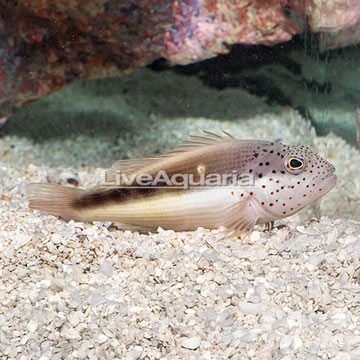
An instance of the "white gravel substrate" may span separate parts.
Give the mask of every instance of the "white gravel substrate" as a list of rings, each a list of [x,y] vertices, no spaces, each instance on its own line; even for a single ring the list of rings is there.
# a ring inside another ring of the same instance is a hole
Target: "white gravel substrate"
[[[25,183],[45,180],[50,168],[53,155],[58,171],[62,167],[78,174],[82,187],[92,184],[100,169],[96,167],[105,153],[109,156],[103,159],[108,165],[116,154],[107,150],[117,145],[120,155],[137,155],[158,143],[160,148],[170,146],[165,137],[180,137],[180,121],[165,122],[139,147],[140,139],[121,139],[116,145],[93,140],[92,144],[66,144],[62,147],[56,142],[35,145],[27,140],[11,137],[0,139],[0,283],[0,359],[247,359],[360,360],[360,223],[352,220],[358,217],[360,187],[355,164],[360,164],[360,154],[337,137],[316,138],[313,131],[298,117],[285,117],[280,122],[281,132],[273,126],[262,128],[266,119],[262,118],[246,123],[222,123],[223,127],[239,137],[284,137],[284,142],[312,144],[338,168],[339,186],[315,206],[284,222],[285,226],[265,233],[260,226],[250,238],[241,241],[236,239],[225,240],[222,232],[199,229],[193,232],[160,231],[156,234],[144,235],[121,231],[110,224],[66,222],[51,216],[28,210],[24,190]],[[183,134],[197,126],[212,128],[219,123],[202,119],[183,121]]]

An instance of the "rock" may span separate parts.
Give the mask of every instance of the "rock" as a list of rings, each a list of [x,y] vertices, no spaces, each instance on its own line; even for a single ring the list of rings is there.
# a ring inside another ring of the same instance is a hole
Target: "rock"
[[[263,310],[263,305],[260,303],[256,304],[248,302],[240,301],[237,304],[237,305],[242,312],[246,314],[258,314],[262,312]]]
[[[64,279],[60,278],[54,278],[51,282],[50,288],[54,290],[55,291],[63,291],[66,286],[66,281]]]
[[[330,318],[330,320],[332,323],[335,329],[337,329],[348,328],[352,322],[350,317],[348,313],[339,311],[336,311]]]
[[[299,349],[303,346],[303,342],[301,338],[297,335],[294,335],[292,343],[292,346],[295,351]]]
[[[290,353],[292,349],[293,338],[289,335],[288,335],[281,337],[280,346],[280,352],[284,355],[286,355]]]
[[[63,239],[63,238],[60,234],[54,233],[51,237],[51,242],[56,245],[58,245],[58,244],[62,243]]]
[[[259,241],[260,239],[261,234],[260,233],[259,231],[253,231],[250,237],[250,240],[253,242]]]
[[[87,282],[87,278],[85,274],[82,271],[81,267],[74,265],[72,268],[73,280],[78,283],[85,283]]]
[[[100,266],[99,271],[105,275],[110,276],[113,274],[113,269],[111,263],[107,261],[103,261]]]
[[[31,241],[31,237],[25,234],[18,234],[16,238],[16,242],[14,247],[17,251],[19,249]]]
[[[198,336],[193,336],[195,337],[185,338],[183,339],[181,343],[181,346],[187,349],[194,350],[198,348],[200,344],[201,340],[202,339]]]
[[[159,149],[187,131],[204,124],[216,128],[221,122],[203,119],[157,121],[150,131],[141,130],[142,136],[122,133],[118,143],[104,146],[104,139],[95,137],[88,143],[83,137],[38,144],[11,135],[0,138],[0,170],[6,180],[0,183],[0,193],[11,193],[13,200],[3,202],[0,208],[0,353],[6,358],[77,358],[163,359],[233,358],[286,359],[317,359],[324,358],[357,359],[360,341],[358,285],[360,250],[359,244],[360,222],[352,219],[359,214],[355,207],[359,198],[358,171],[356,164],[360,163],[360,151],[350,148],[337,136],[322,138],[315,136],[308,124],[291,111],[278,116],[268,114],[252,118],[244,124],[239,121],[223,121],[224,129],[244,138],[276,138],[280,132],[283,138],[317,144],[319,152],[335,159],[340,186],[327,195],[319,208],[281,221],[287,226],[286,231],[263,231],[257,227],[260,237],[256,240],[223,238],[223,229],[141,234],[108,227],[99,222],[85,223],[64,220],[38,212],[28,210],[23,189],[28,182],[44,181],[43,168],[54,166],[54,158],[78,164],[72,166],[84,184],[91,183],[100,169],[94,169],[108,156],[145,151],[151,156],[149,149]],[[33,239],[16,250],[17,234],[25,234]],[[52,234],[57,234],[57,255],[49,254],[48,243],[52,241]],[[143,248],[143,257],[133,256],[137,248]],[[24,165],[38,160],[42,167]],[[227,97],[228,91],[217,91],[219,95]],[[146,257],[148,253],[157,254],[153,260]],[[77,282],[77,276],[86,278],[86,282]],[[90,166],[84,170],[83,161]],[[310,220],[316,214],[318,221]],[[182,85],[175,82],[175,89]]]
[[[27,325],[27,327],[26,327],[28,331],[32,332],[32,333],[36,331],[38,327],[38,323],[32,320],[30,320]]]
[[[62,329],[61,332],[61,336],[68,340],[80,340],[81,338],[80,333],[75,329],[65,324]]]
[[[17,105],[46,94],[76,79],[90,77],[101,77],[117,75],[126,70],[137,68],[150,63],[157,58],[164,57],[172,63],[183,64],[201,60],[227,51],[229,45],[235,43],[253,44],[258,43],[272,44],[289,40],[298,30],[294,22],[287,16],[278,0],[271,0],[266,7],[259,6],[256,1],[247,2],[230,2],[218,0],[210,4],[206,1],[189,2],[185,1],[178,2],[150,0],[123,0],[119,3],[114,1],[99,1],[85,5],[79,0],[64,3],[58,0],[52,1],[20,1],[16,10],[14,4],[5,0],[1,0],[0,37],[9,39],[0,45],[0,81],[2,86],[0,96],[0,106],[6,102]],[[17,81],[10,81],[10,75],[17,72]],[[21,35],[17,30],[21,27]]]
[[[140,358],[142,354],[143,350],[143,348],[141,346],[137,345],[138,346],[134,346],[134,348],[129,351],[126,355],[126,359],[129,360],[136,360]]]
[[[84,316],[81,311],[71,311],[67,316],[67,318],[69,322],[72,327],[75,327],[83,320]]]
[[[322,33],[321,40],[321,50],[343,47],[358,43],[360,32],[360,2],[357,0],[338,0],[331,3],[326,1],[324,2],[318,2],[315,0],[305,2],[305,11],[308,16],[309,24],[313,31]]]
[[[107,341],[108,339],[108,338],[105,334],[101,333],[102,334],[99,334],[97,338],[97,342],[101,344]]]
[[[48,182],[61,184],[62,185],[70,185],[75,186],[75,187],[79,185],[80,181],[79,177],[75,174],[69,171],[64,170],[60,169],[49,169],[47,172],[47,178]]]
[[[167,1],[147,0],[97,1],[84,4],[79,0],[64,3],[58,0],[50,1],[21,1],[16,3],[5,0],[0,0],[0,36],[9,40],[1,43],[0,50],[0,105],[19,106],[24,103],[52,92],[74,80],[82,78],[114,76],[150,63],[155,59],[163,57],[172,64],[186,64],[209,58],[227,52],[232,44],[272,44],[287,41],[295,34],[303,31],[293,19],[296,14],[309,21],[310,26],[316,31],[322,30],[336,32],[343,30],[340,41],[329,41],[324,45],[328,47],[349,45],[358,41],[360,11],[357,0],[337,0],[333,2],[321,2],[313,0],[305,2],[298,0],[285,3],[286,7],[293,10],[293,17],[287,15],[284,2],[277,0],[269,0],[265,6],[256,1],[232,1],[216,0],[209,2],[204,0],[196,1]],[[11,108],[7,106],[6,113],[2,114],[1,119],[6,118]],[[16,73],[16,81],[11,80]]]

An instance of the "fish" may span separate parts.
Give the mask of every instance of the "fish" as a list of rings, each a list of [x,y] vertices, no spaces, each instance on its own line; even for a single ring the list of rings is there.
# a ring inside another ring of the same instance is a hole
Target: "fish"
[[[198,228],[215,229],[224,227],[230,236],[241,237],[249,235],[257,224],[268,224],[292,215],[328,193],[336,185],[335,167],[306,146],[291,146],[275,141],[237,139],[225,132],[220,135],[205,130],[201,135],[192,136],[189,140],[166,153],[154,158],[120,160],[107,170],[103,181],[93,189],[88,190],[48,183],[35,183],[27,185],[29,207],[69,220],[84,222],[95,221],[109,221],[117,224],[120,229],[143,232],[154,232],[160,227],[166,230],[183,231],[192,231]],[[163,177],[156,177],[161,173]]]

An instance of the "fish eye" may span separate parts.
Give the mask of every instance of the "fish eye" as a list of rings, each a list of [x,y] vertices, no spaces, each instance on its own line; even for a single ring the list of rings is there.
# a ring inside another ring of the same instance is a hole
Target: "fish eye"
[[[288,172],[295,174],[297,174],[301,173],[304,168],[305,164],[305,161],[301,158],[293,155],[291,156],[286,157],[284,162],[285,168]]]
[[[293,159],[290,159],[289,163],[289,167],[294,170],[298,170],[299,169],[303,166],[303,162],[300,160],[295,158],[291,158]]]

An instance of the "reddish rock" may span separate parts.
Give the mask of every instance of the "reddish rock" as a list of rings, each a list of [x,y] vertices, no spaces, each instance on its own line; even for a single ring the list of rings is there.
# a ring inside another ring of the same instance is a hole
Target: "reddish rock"
[[[311,0],[305,2],[305,13],[306,13],[309,25],[314,32],[321,32],[321,42],[322,50],[342,47],[358,43],[360,38],[360,0],[341,0],[321,1]]]
[[[273,44],[289,40],[298,30],[293,22],[285,15],[284,6],[290,6],[300,12],[312,11],[314,15],[311,19],[315,28],[315,0],[304,8],[302,0],[291,1],[274,0],[93,0],[86,2],[79,0],[20,0],[16,1],[0,0],[0,104],[3,114],[24,103],[50,93],[76,79],[83,78],[113,76],[135,69],[151,62],[156,58],[163,57],[173,64],[184,64],[197,61],[227,52],[232,44]]]
[[[228,51],[228,46],[234,43],[253,44],[257,43],[270,44],[289,40],[296,31],[296,27],[285,15],[279,0],[248,1],[210,0],[94,0],[87,2],[76,0],[20,0],[16,2],[5,0],[0,0],[0,36],[4,41],[0,41],[0,105],[18,106],[26,102],[47,94],[78,78],[113,76],[149,63],[160,56],[175,64],[182,64],[200,60]]]

